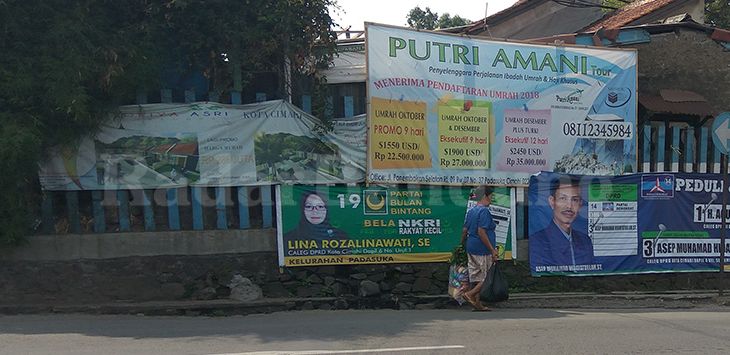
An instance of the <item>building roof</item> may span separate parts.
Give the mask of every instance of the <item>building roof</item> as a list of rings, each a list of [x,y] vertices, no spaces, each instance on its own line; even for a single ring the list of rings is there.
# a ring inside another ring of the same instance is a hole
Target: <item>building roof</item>
[[[485,26],[485,22],[491,23],[500,21],[511,17],[518,12],[522,11],[527,8],[534,6],[538,2],[543,2],[546,0],[531,0],[522,0],[518,0],[511,6],[480,20],[475,21],[469,25],[465,26],[467,28],[458,28],[458,32],[463,33],[470,34],[475,31],[480,32]]]
[[[578,0],[574,4],[573,0],[519,0],[509,7],[503,10],[465,26],[452,29],[445,29],[440,31],[469,35],[524,40],[539,37],[576,32],[591,23],[600,19],[603,15],[600,9],[601,0]]]
[[[597,40],[591,45],[598,46],[607,45],[601,43],[600,39],[608,39],[615,45],[626,45],[619,38],[620,32],[629,31],[640,30],[652,35],[675,32],[681,29],[688,29],[705,33],[710,38],[715,41],[722,43],[726,43],[730,42],[730,30],[726,30],[695,22],[691,17],[683,17],[682,21],[666,21],[662,23],[635,25],[612,29],[602,29],[573,33],[531,39],[527,42],[547,44],[552,44],[558,42],[569,44],[577,44],[576,37],[592,36]],[[586,43],[579,43],[584,45]]]
[[[178,143],[174,145],[174,147],[168,152],[170,153],[178,155],[195,155],[195,154],[197,150],[197,143],[193,142],[195,143]]]
[[[626,5],[619,9],[606,15],[598,21],[591,24],[582,30],[582,32],[592,32],[601,29],[614,29],[629,25],[633,22],[645,16],[674,3],[683,2],[686,0],[638,0]]]
[[[198,148],[198,144],[194,142],[192,143],[183,143],[165,144],[157,146],[151,149],[152,152],[163,154],[188,155],[195,155]]]
[[[164,144],[155,147],[151,149],[152,152],[159,153],[166,153],[172,146],[172,144]]]
[[[638,97],[640,103],[646,108],[651,111],[659,113],[665,113],[685,115],[695,115],[701,117],[713,116],[716,114],[710,105],[704,97],[694,92],[685,90],[664,89],[657,95],[651,95],[640,93]]]

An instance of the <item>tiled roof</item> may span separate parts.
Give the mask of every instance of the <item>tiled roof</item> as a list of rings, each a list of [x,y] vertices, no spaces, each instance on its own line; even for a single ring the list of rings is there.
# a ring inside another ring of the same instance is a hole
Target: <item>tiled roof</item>
[[[580,32],[593,32],[599,30],[600,28],[609,29],[619,28],[627,25],[640,18],[668,5],[679,0],[637,0],[612,13],[607,14],[604,18],[590,25]]]
[[[664,89],[660,91],[660,95],[665,101],[672,102],[707,102],[707,100],[702,96],[694,92],[685,90]]]
[[[702,117],[712,116],[716,114],[704,97],[694,92],[685,90],[666,90],[660,90],[660,95],[652,95],[640,93],[638,97],[640,103],[649,110],[654,112],[687,115],[694,115]]]
[[[169,152],[178,155],[195,155],[196,149],[197,151],[197,143],[177,143]]]
[[[164,145],[160,145],[153,148],[152,151],[156,153],[164,153],[172,147],[172,144],[162,144]]]
[[[197,150],[197,143],[176,143],[172,144],[166,144],[158,146],[152,148],[152,152],[164,154],[187,155],[195,155]]]

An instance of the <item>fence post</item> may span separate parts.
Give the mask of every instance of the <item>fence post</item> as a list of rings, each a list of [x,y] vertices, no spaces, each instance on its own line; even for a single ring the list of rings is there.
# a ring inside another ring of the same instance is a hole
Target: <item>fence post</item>
[[[78,191],[66,191],[66,200],[67,214],[69,225],[70,231],[77,234],[81,233],[80,223],[79,208],[78,210],[79,200]]]
[[[164,103],[172,103],[172,90],[170,89],[161,89],[160,93],[161,95],[161,102]]]
[[[685,157],[685,172],[694,172],[695,152],[695,141],[694,128],[690,126],[686,132],[686,143],[687,145]]]
[[[154,231],[155,229],[154,209],[152,207],[152,202],[151,204],[152,199],[150,196],[152,195],[152,191],[146,190],[142,190],[143,204],[144,208],[145,230],[148,231]]]
[[[354,115],[354,104],[353,97],[351,96],[344,96],[344,116],[347,117],[353,117]]]
[[[701,127],[700,132],[700,157],[699,172],[704,173],[708,173],[708,131],[709,131],[708,127]]]
[[[105,216],[103,202],[103,190],[92,190],[92,205],[94,220],[94,233],[101,233],[105,232],[106,228],[105,223]]]
[[[249,203],[249,198],[248,187],[242,186],[237,188],[238,199],[239,221],[239,229],[250,229]]]
[[[137,90],[136,95],[136,103],[140,105],[145,104],[147,104],[147,94],[145,89],[141,88]]]
[[[54,223],[53,208],[52,195],[50,197],[51,191],[44,191],[43,193],[41,205],[42,227],[42,232],[46,234],[50,234],[55,232]]]
[[[128,190],[118,190],[117,193],[118,217],[119,217],[119,228],[121,232],[126,232],[130,231],[129,199]]]
[[[201,201],[202,199],[202,187],[191,187],[191,197],[193,220],[193,230],[204,230],[204,220]]]
[[[329,119],[333,118],[334,114],[334,110],[333,97],[332,98],[331,96],[326,98],[325,108],[324,112],[325,118]]]
[[[260,188],[261,203],[262,209],[262,220],[263,218],[262,227],[265,228],[270,228],[273,226],[272,221],[272,200],[271,191],[272,185],[262,185]]]
[[[307,113],[310,114],[312,113],[311,98],[311,96],[307,95],[302,95],[302,105],[301,109]]]
[[[217,228],[221,230],[227,229],[226,203],[226,192],[225,187],[216,187],[215,191],[216,193],[216,206],[217,224]]]
[[[232,91],[231,94],[231,104],[236,105],[240,105],[242,102],[241,96],[241,92],[236,91]]]
[[[180,223],[178,201],[178,192],[176,188],[171,188],[166,190],[167,198],[168,221],[169,229],[172,230],[180,230]]]
[[[671,162],[671,171],[675,172],[679,172],[679,158],[681,154],[680,143],[680,127],[676,126],[672,126],[672,143],[670,144],[672,164]]]
[[[195,89],[184,90],[185,103],[191,103],[196,101],[196,94],[194,90]]]
[[[720,173],[722,172],[721,167],[722,154],[717,146],[716,146],[713,141],[714,150],[713,157],[713,167],[712,172],[715,173]]]
[[[649,123],[644,126],[643,139],[643,169],[642,167],[643,172],[651,172],[651,145],[652,127]]]
[[[666,127],[664,122],[660,122],[658,133],[657,146],[657,160],[656,171],[661,172],[665,171],[666,137]]]

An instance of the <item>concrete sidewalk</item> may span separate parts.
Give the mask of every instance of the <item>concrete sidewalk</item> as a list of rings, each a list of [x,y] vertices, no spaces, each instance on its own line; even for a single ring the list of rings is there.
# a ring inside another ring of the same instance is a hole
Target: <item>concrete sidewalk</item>
[[[271,298],[245,302],[226,299],[127,303],[123,302],[96,304],[34,304],[0,305],[0,314],[82,313],[91,314],[183,315],[194,316],[203,315],[218,316],[239,315],[285,311],[319,309],[323,310],[384,308],[389,309],[445,309],[470,308],[469,304],[461,305],[446,295],[412,296],[387,300],[376,297],[365,298],[351,297],[289,298]],[[512,293],[508,301],[490,305],[494,308],[571,308],[596,309],[659,308],[671,309],[676,308],[725,307],[730,306],[730,297],[727,292],[721,297],[716,290],[699,290],[693,291],[638,292],[616,292],[600,294],[587,292],[567,293]]]

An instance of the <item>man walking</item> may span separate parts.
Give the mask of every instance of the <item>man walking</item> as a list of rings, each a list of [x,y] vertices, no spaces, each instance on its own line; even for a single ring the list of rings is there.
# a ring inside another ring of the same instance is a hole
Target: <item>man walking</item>
[[[488,271],[499,256],[496,247],[496,225],[488,208],[492,201],[494,189],[489,186],[481,186],[475,190],[474,198],[478,200],[477,205],[468,211],[462,232],[462,245],[466,243],[466,249],[468,256],[468,266],[470,283],[474,286],[463,295],[474,307],[476,311],[488,311],[492,310],[482,304],[480,298],[480,292],[486,279]]]

